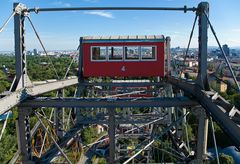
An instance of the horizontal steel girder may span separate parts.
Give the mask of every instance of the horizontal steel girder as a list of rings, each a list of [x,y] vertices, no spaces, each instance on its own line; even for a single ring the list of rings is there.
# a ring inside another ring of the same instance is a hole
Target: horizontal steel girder
[[[123,87],[140,87],[155,86],[161,86],[159,87],[163,86],[161,87],[168,85],[167,83],[163,82],[87,82],[82,84],[85,86],[108,86]]]
[[[52,91],[64,88],[70,86],[78,84],[78,78],[76,77],[72,77],[74,78],[63,80],[61,80],[53,82],[49,82],[45,84],[38,85],[24,88],[17,91],[13,92],[6,96],[0,99],[0,115],[3,114],[8,111],[13,107],[17,105],[21,102],[25,100],[29,97],[35,96]]]
[[[58,108],[65,107],[89,108],[113,108],[118,107],[122,108],[127,107],[182,107],[180,106],[188,107],[198,105],[198,103],[185,97],[175,97],[173,98],[163,97],[161,98],[101,98],[103,99],[97,98],[37,98],[32,100],[28,100],[22,103],[20,106],[27,107],[31,107],[35,108],[42,107],[54,107]]]
[[[161,11],[165,10],[170,11],[185,11],[183,12],[192,11],[194,12],[198,9],[194,7],[189,8],[185,6],[183,7],[149,7],[73,7],[55,8],[32,8],[24,10],[22,11],[25,12],[36,12],[34,13],[43,12],[60,11],[77,11],[94,10],[142,10],[151,11],[149,10]]]
[[[169,121],[168,117],[164,117],[157,114],[153,114],[149,115],[148,113],[145,113],[140,116],[136,115],[132,115],[128,117],[116,116],[116,124],[145,124],[149,122],[154,121],[154,120],[162,118],[162,119],[154,123],[157,124],[165,124],[163,125],[169,124],[170,120]],[[107,124],[108,122],[108,117],[106,116],[102,117],[83,117],[81,121],[79,121],[79,124],[85,125],[92,124]]]
[[[197,99],[197,100],[202,106],[206,111],[207,113],[211,115],[214,120],[215,121],[219,124],[221,128],[225,131],[227,135],[229,135],[233,142],[235,142],[237,147],[240,148],[240,128],[237,123],[234,122],[230,116],[229,117],[228,109],[223,108],[229,106],[229,103],[222,98],[218,99],[214,98],[214,94],[212,97],[205,91],[203,89],[202,91],[200,87],[196,85],[190,84],[182,80],[177,79],[173,77],[168,77],[168,82],[180,89],[190,94]]]

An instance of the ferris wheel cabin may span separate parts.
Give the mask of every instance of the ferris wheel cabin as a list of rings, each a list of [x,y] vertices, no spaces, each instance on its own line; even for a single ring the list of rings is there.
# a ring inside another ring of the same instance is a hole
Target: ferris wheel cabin
[[[82,38],[82,47],[83,63],[83,76],[86,77],[154,77],[158,76],[163,77],[168,74],[170,50],[170,37],[165,38],[163,35],[150,35],[148,36],[119,36],[97,37],[92,37],[90,36]]]

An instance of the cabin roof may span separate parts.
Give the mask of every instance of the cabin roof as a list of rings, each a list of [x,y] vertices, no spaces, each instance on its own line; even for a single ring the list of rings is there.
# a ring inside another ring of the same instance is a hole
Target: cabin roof
[[[133,36],[127,35],[121,35],[123,36],[117,35],[113,35],[111,36],[86,36],[82,38],[84,43],[87,42],[119,42],[139,42],[156,41],[160,41],[160,42],[165,40],[164,36],[162,35],[131,35]]]

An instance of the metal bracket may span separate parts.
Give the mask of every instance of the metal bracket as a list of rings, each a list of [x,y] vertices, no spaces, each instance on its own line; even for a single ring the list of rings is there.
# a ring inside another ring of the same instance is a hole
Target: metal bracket
[[[18,3],[14,9],[14,12],[18,14],[20,14],[24,11],[27,11],[27,9],[26,5],[22,4],[23,3]]]

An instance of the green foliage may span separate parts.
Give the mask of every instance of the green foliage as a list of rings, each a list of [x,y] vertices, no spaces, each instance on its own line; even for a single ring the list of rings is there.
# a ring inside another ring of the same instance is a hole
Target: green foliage
[[[235,90],[236,87],[229,84],[227,86],[227,91],[226,91],[228,95],[232,95],[236,93],[236,88]]]
[[[94,164],[94,163],[101,164],[107,164],[107,160],[104,158],[97,158],[97,157],[95,154],[91,160],[91,163]]]
[[[7,77],[1,69],[0,71],[0,93],[2,93],[2,92],[7,90],[8,88],[9,90],[10,84],[8,81]]]
[[[184,75],[186,79],[189,79],[190,77],[189,73],[187,71]]]
[[[89,128],[84,129],[81,134],[82,136],[83,142],[87,144],[89,144],[93,142],[98,136],[97,131],[97,129],[92,127],[87,127]]]
[[[164,163],[168,162],[175,163],[179,162],[179,159],[178,159],[171,154],[173,154],[175,153],[170,151],[172,150],[168,149],[173,147],[173,146],[170,141],[166,140],[163,142],[158,141],[154,143],[153,156],[153,160],[157,163]]]
[[[215,68],[215,64],[213,63],[209,63],[208,66],[208,70],[213,71]]]
[[[210,81],[210,85],[212,89],[218,92],[220,92],[220,85],[215,81]]]
[[[190,113],[187,117],[188,126],[187,124],[188,129],[188,133],[192,135],[190,136],[189,137],[189,141],[192,141],[190,140],[196,138],[197,133],[198,129],[198,120],[196,116],[192,113]]]
[[[221,153],[220,152],[219,158],[220,164],[234,164],[234,161],[232,157],[228,155]],[[211,160],[211,164],[217,164],[217,159],[216,159],[212,161]]]
[[[233,102],[235,106],[239,109],[240,109],[240,94],[234,94],[233,97]]]
[[[107,164],[107,162],[105,158],[99,158],[98,160],[98,164]]]
[[[190,141],[194,139],[194,137],[193,130],[191,126],[189,124],[185,124],[187,125],[183,126],[183,140],[186,141],[187,141],[187,134],[188,136],[189,141]],[[186,135],[186,130],[185,130],[187,127],[187,133]]]
[[[232,157],[228,155],[224,154],[221,153],[219,157],[220,162],[223,164],[234,164],[234,161]]]
[[[7,135],[5,134],[2,139],[0,143],[0,163],[8,163],[9,159],[10,161],[11,159],[16,151],[17,151],[17,144],[16,137],[10,134]]]
[[[54,71],[53,67],[49,59],[50,58],[60,78],[63,78],[68,67],[72,59],[68,57],[63,57],[57,58],[53,57],[41,56],[27,56],[27,62],[28,60],[27,66],[28,74],[31,80],[36,81],[50,79],[55,79],[57,78]],[[9,70],[11,75],[15,75],[15,58],[14,56],[10,56],[0,55],[0,69],[1,71],[2,70],[4,64]],[[78,64],[74,62],[71,67],[68,76],[76,75],[77,74],[77,70],[76,69],[78,65]],[[0,79],[1,81],[3,76],[1,72],[0,70],[0,72]]]

